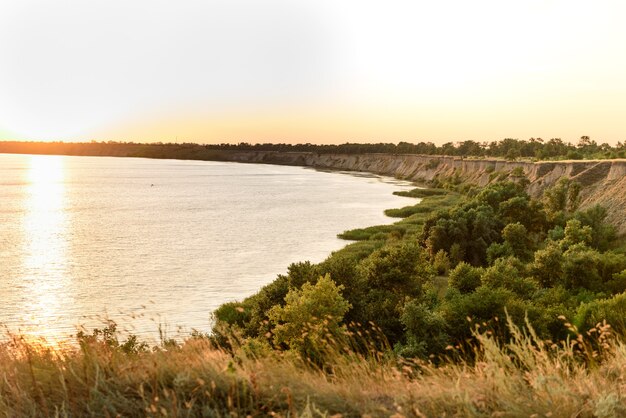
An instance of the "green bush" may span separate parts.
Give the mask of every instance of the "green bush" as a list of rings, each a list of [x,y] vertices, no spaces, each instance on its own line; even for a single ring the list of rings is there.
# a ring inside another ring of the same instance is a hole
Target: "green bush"
[[[601,290],[602,286],[602,279],[598,271],[599,259],[599,253],[595,250],[591,249],[583,244],[578,244],[573,246],[563,253],[563,284],[566,288],[571,289],[583,288],[595,291]]]
[[[557,283],[561,282],[561,277],[563,273],[563,254],[559,245],[550,242],[544,249],[536,251],[534,255],[534,261],[532,267],[533,276],[536,277],[541,285],[545,287],[549,287],[553,286]]]
[[[319,278],[316,284],[306,283],[299,289],[291,289],[286,296],[284,306],[274,306],[269,312],[268,316],[272,325],[273,339],[274,343],[296,351],[307,358],[315,358],[327,343],[330,338],[339,338],[343,333],[345,327],[341,324],[344,316],[351,306],[341,295],[342,286],[337,286],[330,277],[327,275]]]
[[[620,332],[626,332],[626,293],[622,293],[608,299],[597,300],[587,303],[583,303],[579,308],[575,318],[575,323],[582,332],[592,328],[606,320],[612,327]]]
[[[407,242],[377,250],[361,263],[360,268],[362,282],[358,285],[367,291],[360,304],[362,321],[373,321],[379,326],[392,344],[400,340],[403,333],[403,327],[400,321],[400,314],[406,300],[416,298],[422,295],[424,285],[432,280],[435,271],[429,263],[427,253],[416,243]]]
[[[482,269],[474,267],[465,262],[460,262],[450,273],[448,283],[449,286],[458,290],[462,293],[470,293],[472,292],[481,285],[481,281]]]
[[[405,328],[407,335],[407,341],[403,343],[399,343],[395,348],[398,353],[405,357],[425,357],[431,353],[442,353],[450,342],[446,322],[441,313],[433,311],[430,307],[423,303],[413,300],[406,304],[401,316],[401,321]]]
[[[442,275],[446,275],[450,269],[451,265],[450,259],[448,255],[444,250],[441,250],[436,253],[434,258],[432,262],[434,268],[437,274]]]
[[[520,297],[524,299],[530,299],[538,288],[538,284],[533,280],[525,276],[525,265],[519,260],[513,257],[509,257],[496,260],[493,266],[486,268],[481,278],[484,285],[489,287],[496,288],[500,287],[505,288],[515,293]]]

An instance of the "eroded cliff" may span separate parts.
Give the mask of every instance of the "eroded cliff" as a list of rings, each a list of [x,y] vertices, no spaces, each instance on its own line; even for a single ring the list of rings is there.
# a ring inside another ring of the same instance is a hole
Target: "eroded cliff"
[[[598,203],[608,209],[608,220],[617,227],[620,234],[626,234],[626,160],[563,161],[555,162],[515,162],[492,159],[466,159],[457,157],[441,156],[370,154],[357,155],[278,152],[228,152],[224,154],[226,160],[242,162],[308,166],[327,169],[357,171],[363,171],[405,179],[423,182],[439,177],[459,176],[462,180],[484,186],[499,176],[510,172],[519,167],[530,181],[529,192],[536,197],[547,187],[554,185],[560,178],[565,177],[577,181],[582,185],[581,198],[581,209]]]

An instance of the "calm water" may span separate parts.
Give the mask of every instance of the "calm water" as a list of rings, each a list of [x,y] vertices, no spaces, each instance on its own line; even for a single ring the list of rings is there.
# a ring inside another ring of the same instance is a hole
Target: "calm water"
[[[412,200],[391,195],[394,190],[410,188],[407,184],[379,178],[320,172],[307,168],[211,162],[117,158],[12,155],[0,155],[0,322],[11,330],[50,338],[75,333],[77,325],[99,326],[102,317],[108,316],[143,336],[154,335],[159,324],[164,325],[170,335],[195,329],[210,329],[210,312],[222,303],[248,296],[283,272],[291,262],[308,260],[318,262],[347,243],[336,238],[336,234],[347,229],[392,222],[382,214],[384,209],[408,204]]]

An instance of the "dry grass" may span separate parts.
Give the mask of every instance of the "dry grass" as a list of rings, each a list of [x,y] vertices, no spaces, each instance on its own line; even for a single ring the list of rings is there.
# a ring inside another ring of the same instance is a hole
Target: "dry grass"
[[[322,370],[305,365],[298,357],[289,353],[271,353],[260,358],[244,355],[249,351],[241,347],[232,354],[212,346],[207,339],[191,339],[180,345],[135,353],[126,352],[99,339],[86,339],[80,347],[54,349],[15,337],[0,347],[0,414],[9,417],[37,416],[64,417],[100,416],[282,416],[318,417],[339,414],[343,416],[400,416],[431,417],[475,416],[486,417],[617,417],[626,415],[626,346],[610,332],[610,327],[600,323],[594,332],[585,336],[574,334],[571,340],[558,344],[539,341],[531,331],[523,332],[511,325],[511,340],[506,344],[499,344],[487,333],[476,332],[477,345],[466,356],[450,349],[448,361],[439,366],[427,363],[402,363],[384,356],[332,355],[332,349],[327,354],[328,362]]]

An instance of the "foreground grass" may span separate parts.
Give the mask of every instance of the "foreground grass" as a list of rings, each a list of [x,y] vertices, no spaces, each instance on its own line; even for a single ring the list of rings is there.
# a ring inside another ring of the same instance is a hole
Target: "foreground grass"
[[[489,335],[476,332],[473,347],[462,352],[451,349],[445,360],[437,366],[430,363],[410,363],[379,355],[367,356],[328,350],[324,367],[312,367],[292,353],[270,351],[260,357],[245,355],[250,351],[241,347],[230,352],[214,347],[207,338],[192,338],[181,344],[147,350],[113,344],[110,339],[88,338],[72,348],[51,348],[16,337],[0,346],[0,414],[9,417],[44,416],[72,417],[93,416],[283,416],[320,417],[341,414],[345,416],[384,416],[439,417],[443,416],[514,417],[523,416],[546,417],[616,417],[626,415],[626,346],[611,333],[608,326],[600,323],[593,332],[584,336],[573,333],[571,339],[558,345],[538,340],[531,331],[523,332],[510,324],[510,341],[502,345]]]

